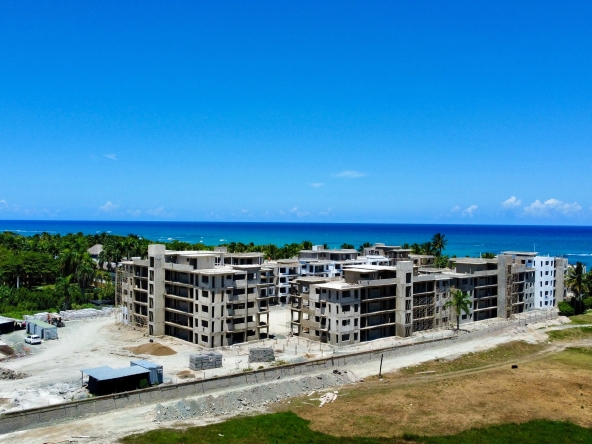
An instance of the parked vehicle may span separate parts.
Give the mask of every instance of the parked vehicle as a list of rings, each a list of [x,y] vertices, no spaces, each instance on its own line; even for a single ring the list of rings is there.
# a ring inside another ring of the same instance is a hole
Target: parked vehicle
[[[37,344],[41,344],[42,342],[42,341],[39,335],[38,335],[32,334],[34,335],[27,335],[25,339],[25,343],[32,344],[30,345]]]

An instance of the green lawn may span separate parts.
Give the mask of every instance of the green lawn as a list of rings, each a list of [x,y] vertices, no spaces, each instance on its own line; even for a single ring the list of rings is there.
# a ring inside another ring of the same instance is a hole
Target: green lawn
[[[592,430],[564,422],[538,420],[522,424],[508,424],[480,429],[468,430],[456,435],[429,437],[411,435],[389,438],[352,438],[336,437],[313,431],[309,428],[308,422],[291,412],[234,418],[222,423],[201,427],[195,427],[182,431],[162,429],[123,438],[121,442],[127,444],[171,444],[214,443],[247,444],[293,444],[297,443],[320,444],[381,444],[385,443],[452,444],[500,444],[504,443],[521,444],[551,444],[592,443]]]
[[[548,332],[549,338],[553,340],[576,340],[587,339],[592,338],[592,327],[576,327],[574,328],[570,328],[558,330],[553,330]]]
[[[570,319],[571,323],[578,324],[592,324],[592,311],[579,315],[575,316],[572,316],[568,319]]]

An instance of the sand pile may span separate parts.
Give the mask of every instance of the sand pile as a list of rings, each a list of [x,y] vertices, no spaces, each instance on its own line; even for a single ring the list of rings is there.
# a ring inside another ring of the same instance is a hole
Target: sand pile
[[[135,354],[147,354],[155,356],[167,356],[177,354],[174,350],[164,345],[156,343],[147,343],[142,345],[134,347],[125,348]]]
[[[195,378],[195,375],[188,370],[184,370],[177,373],[177,377],[180,379],[186,379]]]

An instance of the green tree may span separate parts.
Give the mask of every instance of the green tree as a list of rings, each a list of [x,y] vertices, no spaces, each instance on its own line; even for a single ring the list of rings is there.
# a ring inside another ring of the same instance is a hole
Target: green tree
[[[355,248],[352,244],[344,243],[343,243],[340,248],[343,249],[355,249]]]
[[[80,292],[79,285],[75,283],[73,275],[70,275],[66,277],[58,278],[56,285],[56,291],[63,296],[63,302],[64,310],[68,310],[72,305],[72,301]]]
[[[460,328],[460,317],[462,312],[469,313],[471,303],[469,294],[459,289],[452,289],[451,292],[451,299],[446,302],[446,307],[452,307],[455,311],[457,319],[457,330],[461,329]]]
[[[431,244],[433,248],[437,253],[437,255],[441,255],[442,251],[446,248],[446,243],[447,245],[448,241],[446,238],[445,240],[445,235],[440,233],[437,233],[432,237]]]
[[[577,315],[583,312],[583,296],[589,291],[588,284],[588,280],[584,271],[584,267],[583,263],[578,261],[574,266],[569,268],[567,276],[565,280],[565,284],[574,294],[574,308]]]
[[[89,256],[87,260],[82,261],[78,266],[76,270],[76,279],[78,283],[81,288],[81,292],[83,300],[86,300],[86,288],[93,283],[96,275],[96,269],[94,261]]]
[[[372,244],[369,242],[364,242],[363,244],[358,247],[358,251],[361,255],[362,254],[364,253],[364,249],[372,247]]]
[[[448,266],[449,260],[449,256],[445,256],[439,255],[435,257],[434,266],[436,268],[447,268]]]
[[[491,252],[484,252],[486,253],[481,253],[481,258],[486,259],[493,259],[497,256],[493,253]]]

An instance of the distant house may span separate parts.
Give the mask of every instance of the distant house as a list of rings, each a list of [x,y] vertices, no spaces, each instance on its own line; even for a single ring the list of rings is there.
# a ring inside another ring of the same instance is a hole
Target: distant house
[[[97,259],[99,255],[103,250],[103,245],[101,244],[96,244],[87,250],[87,251],[91,256],[93,259]]]

